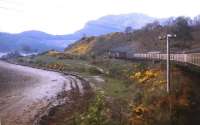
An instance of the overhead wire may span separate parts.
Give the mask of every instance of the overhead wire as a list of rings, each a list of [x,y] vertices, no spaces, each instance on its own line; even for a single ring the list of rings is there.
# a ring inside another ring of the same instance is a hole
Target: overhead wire
[[[22,12],[22,10],[16,8],[16,5],[17,6],[21,5],[21,3],[14,1],[4,0],[0,0],[0,2],[4,4],[5,5],[0,5],[0,10],[13,11],[18,12]],[[14,5],[15,7],[13,7]],[[11,8],[11,6],[12,6],[12,7]]]

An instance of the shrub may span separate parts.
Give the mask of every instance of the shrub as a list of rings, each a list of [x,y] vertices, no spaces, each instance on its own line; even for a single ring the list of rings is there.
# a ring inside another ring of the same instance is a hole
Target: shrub
[[[87,112],[84,113],[78,116],[76,114],[76,121],[75,119],[76,123],[74,124],[81,125],[107,125],[106,122],[107,122],[106,117],[106,111],[105,98],[104,93],[103,91],[99,91],[99,93],[98,91],[94,100],[89,107]]]

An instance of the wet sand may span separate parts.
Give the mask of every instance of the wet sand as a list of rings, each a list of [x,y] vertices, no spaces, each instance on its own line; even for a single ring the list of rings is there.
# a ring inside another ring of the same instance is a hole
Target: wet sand
[[[0,117],[2,124],[3,125],[32,125],[36,115],[41,111],[45,109],[51,102],[51,101],[55,99],[59,92],[64,91],[71,90],[70,83],[69,85],[71,77],[70,78],[59,73],[48,71],[22,66],[11,64],[4,62],[0,61]]]

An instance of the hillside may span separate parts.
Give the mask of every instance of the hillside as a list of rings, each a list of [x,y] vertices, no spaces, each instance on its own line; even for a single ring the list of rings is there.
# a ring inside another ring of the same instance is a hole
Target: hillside
[[[129,34],[130,35],[120,32],[115,32],[117,33],[112,33],[110,34],[97,37],[82,38],[82,39],[71,45],[65,49],[65,51],[71,53],[80,55],[93,54],[97,55],[101,55],[110,50],[119,49],[123,51],[127,51],[129,50],[131,51],[134,50],[130,48],[138,48],[135,46],[138,46],[137,43],[132,41],[133,37],[133,36]],[[128,36],[130,37],[127,37]]]
[[[70,53],[81,55],[85,55],[90,54],[101,55],[106,53],[104,52],[112,51],[133,52],[139,52],[160,51],[165,51],[166,43],[162,39],[162,41],[157,38],[160,36],[162,36],[168,33],[177,34],[177,38],[176,38],[171,41],[171,50],[174,52],[179,52],[188,51],[188,50],[200,48],[200,44],[199,43],[200,39],[199,36],[200,32],[200,28],[199,24],[198,24],[193,21],[193,23],[189,25],[189,20],[185,17],[179,17],[177,18],[176,18],[167,25],[162,25],[158,22],[149,23],[141,29],[129,32],[117,32],[104,35],[97,37],[91,37],[83,38],[65,49],[65,52]]]

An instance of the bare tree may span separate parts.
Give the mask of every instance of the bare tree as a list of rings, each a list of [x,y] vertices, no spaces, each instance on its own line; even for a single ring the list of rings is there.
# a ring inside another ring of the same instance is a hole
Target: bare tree
[[[133,28],[130,26],[129,26],[125,28],[125,33],[129,33],[133,31]]]

